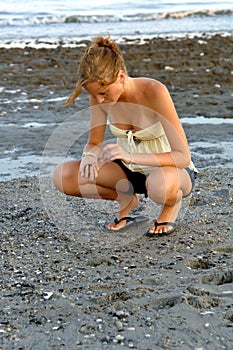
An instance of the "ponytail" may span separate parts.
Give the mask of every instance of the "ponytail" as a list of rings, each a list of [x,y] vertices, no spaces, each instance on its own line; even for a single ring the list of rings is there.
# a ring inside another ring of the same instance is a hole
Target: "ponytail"
[[[113,83],[116,81],[119,71],[122,70],[127,74],[127,72],[123,57],[117,44],[110,40],[109,34],[107,38],[101,36],[94,38],[90,46],[86,50],[83,56],[80,61],[78,69],[78,81],[74,91],[63,105],[66,106],[74,103],[77,97],[81,94],[82,88],[85,84],[96,82],[102,85],[108,85]]]

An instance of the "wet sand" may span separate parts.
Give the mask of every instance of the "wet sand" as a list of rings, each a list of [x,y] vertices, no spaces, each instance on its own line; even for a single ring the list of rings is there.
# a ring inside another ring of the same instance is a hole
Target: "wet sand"
[[[149,239],[143,235],[147,225],[139,232],[130,232],[120,241],[103,229],[104,222],[110,219],[114,210],[110,205],[107,212],[104,202],[90,208],[87,200],[70,202],[72,215],[79,219],[72,237],[65,228],[68,219],[66,214],[66,223],[58,223],[45,205],[39,177],[26,176],[22,173],[23,178],[0,182],[1,214],[0,218],[1,246],[0,350],[83,349],[192,349],[215,350],[232,348],[233,338],[233,295],[232,190],[233,176],[232,159],[223,155],[222,143],[232,141],[233,125],[184,125],[189,142],[211,142],[217,146],[208,149],[198,146],[192,157],[199,171],[196,185],[177,230],[170,236]],[[85,93],[74,107],[63,109],[58,98],[70,94],[75,83],[75,63],[83,52],[84,47],[70,49],[60,47],[52,50],[19,49],[1,50],[1,86],[6,87],[1,93],[2,103],[0,137],[1,158],[8,152],[12,152],[15,158],[25,155],[40,156],[50,135],[63,120],[78,110],[87,109],[88,103]],[[169,88],[181,118],[198,116],[232,118],[232,38],[213,37],[209,39],[204,36],[200,38],[174,40],[154,39],[143,45],[129,43],[121,45],[130,75],[154,77],[165,83]],[[45,127],[21,127],[32,122],[49,124]],[[81,237],[93,237],[94,244],[87,244]],[[17,101],[25,95],[28,101],[23,106]],[[98,244],[98,238],[105,238],[109,245]],[[13,102],[4,103],[10,97]],[[48,101],[52,96],[55,101]]]

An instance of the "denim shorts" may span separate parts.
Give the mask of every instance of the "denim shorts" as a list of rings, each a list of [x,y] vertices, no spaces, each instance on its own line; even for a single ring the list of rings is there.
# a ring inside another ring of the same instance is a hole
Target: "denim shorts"
[[[120,166],[125,173],[129,181],[132,185],[133,187],[134,193],[143,194],[147,197],[148,197],[146,186],[146,181],[147,177],[145,174],[138,172],[134,172],[129,169],[124,165],[122,161],[117,159],[113,161]],[[190,195],[194,187],[196,175],[197,173],[189,168],[185,168],[185,169],[188,173],[190,177],[192,185],[192,188],[189,194],[185,196],[182,197],[185,198]]]

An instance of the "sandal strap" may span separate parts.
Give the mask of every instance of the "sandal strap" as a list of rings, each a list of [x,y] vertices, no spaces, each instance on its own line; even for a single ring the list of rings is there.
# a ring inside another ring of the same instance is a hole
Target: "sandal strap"
[[[166,225],[174,227],[176,226],[176,223],[174,222],[169,222],[171,221],[166,222],[162,222],[158,223],[157,220],[154,222],[155,227],[162,226],[166,226]]]
[[[129,221],[134,221],[135,219],[135,218],[128,216],[124,217],[122,217],[122,218],[118,220],[116,217],[114,220],[114,222],[116,225],[120,223],[120,222],[124,220]]]

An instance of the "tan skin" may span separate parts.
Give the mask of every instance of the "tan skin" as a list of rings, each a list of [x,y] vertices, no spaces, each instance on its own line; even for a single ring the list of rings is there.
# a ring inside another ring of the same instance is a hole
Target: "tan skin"
[[[84,87],[90,96],[90,106],[99,105],[98,116],[93,113],[91,120],[89,139],[84,151],[89,151],[98,155],[98,161],[91,155],[78,160],[70,161],[58,166],[54,173],[54,183],[59,190],[69,195],[91,198],[100,198],[118,201],[119,205],[118,219],[128,215],[139,204],[138,194],[128,193],[129,185],[126,175],[123,171],[113,160],[120,159],[127,163],[133,163],[158,167],[147,177],[146,184],[148,196],[155,202],[163,205],[157,221],[159,222],[175,221],[181,205],[181,199],[191,191],[192,184],[189,176],[184,168],[190,164],[190,154],[185,134],[170,96],[164,85],[155,80],[147,78],[131,78],[120,70],[117,80],[112,84],[104,86],[96,82],[90,83]],[[150,153],[142,154],[138,153],[130,154],[117,144],[109,144],[102,148],[107,119],[107,114],[105,110],[105,104],[112,104],[113,112],[116,105],[115,102],[126,102],[143,106],[148,108],[148,113],[143,118],[139,115],[125,112],[124,117],[120,117],[119,113],[111,113],[111,123],[124,130],[137,130],[144,129],[157,122],[161,121],[171,147],[171,152],[155,154]],[[152,226],[149,233],[157,234],[166,232],[170,227],[166,225],[156,227]],[[108,229],[117,230],[125,225],[126,221],[122,221],[117,225],[113,222],[108,223]],[[84,165],[92,163],[90,168]]]

